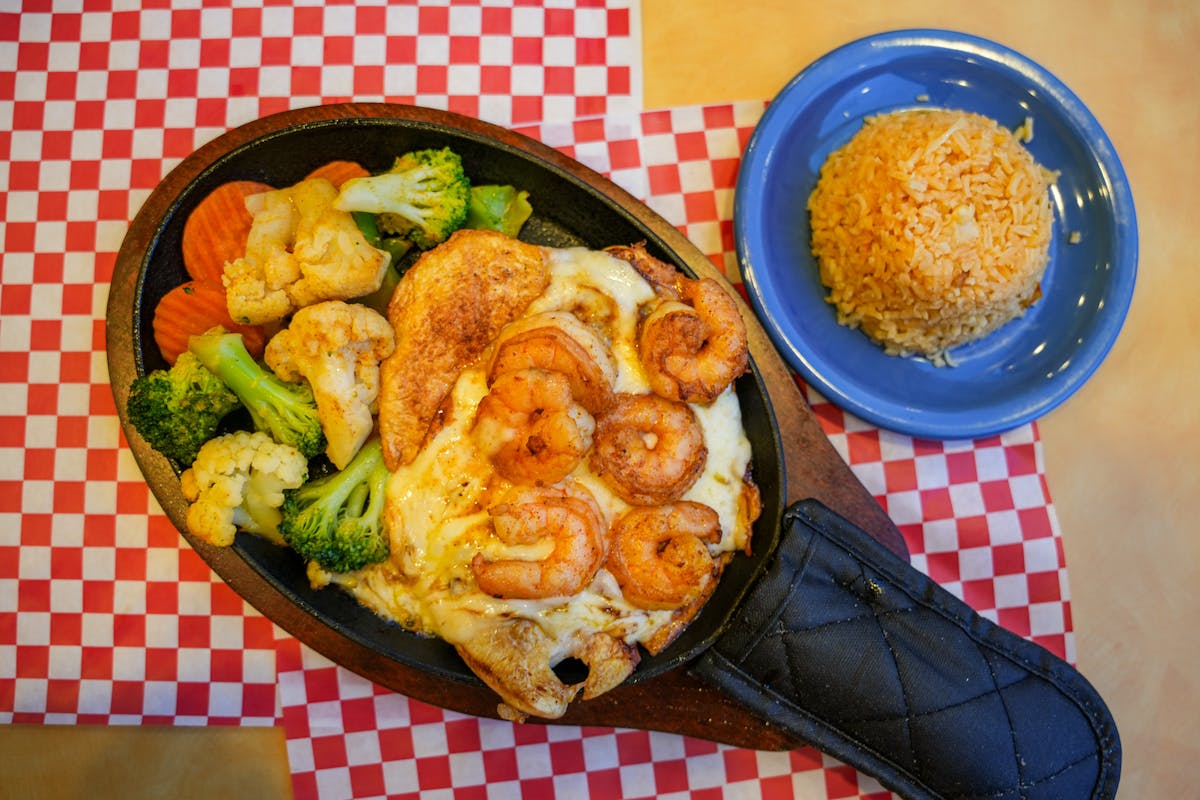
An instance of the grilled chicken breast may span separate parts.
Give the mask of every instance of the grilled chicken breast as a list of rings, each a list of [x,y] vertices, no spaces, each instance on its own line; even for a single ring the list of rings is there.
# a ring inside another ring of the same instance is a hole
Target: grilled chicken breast
[[[544,291],[550,280],[543,249],[492,231],[459,230],[440,246],[425,253],[405,274],[386,309],[396,334],[396,350],[382,364],[379,403],[379,425],[386,465],[393,471],[414,459],[438,411],[463,369],[477,359],[505,325],[519,317],[531,302]]]

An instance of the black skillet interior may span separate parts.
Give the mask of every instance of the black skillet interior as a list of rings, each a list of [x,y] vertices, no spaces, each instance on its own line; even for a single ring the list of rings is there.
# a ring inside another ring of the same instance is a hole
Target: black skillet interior
[[[684,255],[671,250],[654,226],[668,224],[652,215],[630,213],[627,196],[593,172],[547,161],[545,146],[504,131],[503,142],[487,134],[490,127],[473,120],[461,125],[455,116],[408,118],[399,106],[396,117],[352,117],[303,122],[266,134],[220,155],[184,187],[161,220],[141,261],[132,303],[133,359],[138,374],[165,366],[153,340],[151,321],[154,307],[165,292],[186,280],[180,246],[183,225],[191,209],[218,185],[230,180],[255,180],[281,187],[296,182],[320,165],[334,159],[354,160],[373,171],[386,169],[397,155],[413,149],[449,146],[462,156],[467,173],[475,184],[503,183],[528,190],[535,213],[520,236],[535,243],[558,247],[581,245],[593,248],[644,241],[652,254],[694,275]],[[753,471],[763,497],[763,512],[753,531],[753,555],[734,558],[705,609],[670,647],[658,656],[646,656],[630,681],[647,679],[691,660],[717,637],[775,546],[782,512],[784,484],[782,447],[765,385],[752,363],[752,371],[739,381],[737,389],[754,455]],[[256,573],[321,625],[389,659],[457,681],[478,682],[451,647],[440,640],[419,637],[381,619],[358,605],[349,595],[335,589],[311,590],[302,561],[292,552],[241,533],[232,547]],[[181,506],[177,478],[151,481],[151,488],[173,518]],[[697,250],[687,257],[703,258]],[[182,519],[172,519],[183,530]]]

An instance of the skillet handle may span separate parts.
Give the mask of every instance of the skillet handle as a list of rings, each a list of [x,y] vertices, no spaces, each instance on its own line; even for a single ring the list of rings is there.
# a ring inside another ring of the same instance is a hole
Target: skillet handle
[[[862,531],[818,502],[809,500],[792,505],[784,515],[784,534],[773,562],[746,598],[727,632],[691,666],[693,672],[786,731],[872,776],[899,795],[916,800],[985,797],[1000,800],[1097,800],[1115,797],[1122,755],[1115,722],[1096,690],[1077,671],[1045,649],[990,622]]]

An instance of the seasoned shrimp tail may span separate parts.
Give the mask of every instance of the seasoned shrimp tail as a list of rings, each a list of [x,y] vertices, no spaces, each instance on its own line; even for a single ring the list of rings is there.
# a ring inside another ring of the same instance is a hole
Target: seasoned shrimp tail
[[[711,555],[706,543],[718,543],[721,536],[719,515],[710,507],[696,502],[682,501],[662,506],[633,508],[614,523],[612,549],[605,565],[616,579],[628,601],[640,607],[650,609],[677,609],[686,606],[706,591],[719,572],[719,564]]]
[[[515,483],[549,485],[561,480],[573,471],[592,445],[595,421],[585,409],[574,401],[569,380],[561,374],[537,369],[526,369],[500,375],[478,405],[472,434],[477,446],[492,462],[501,476]]]
[[[716,281],[708,278],[698,281],[685,281],[682,292],[683,302],[662,301],[642,323],[639,339],[639,353],[652,390],[667,398],[685,402],[710,403],[747,369],[749,360],[746,328],[734,298]]]
[[[590,464],[594,472],[621,498],[634,505],[656,505],[680,498],[696,481],[704,470],[708,453],[702,429],[694,412],[688,405],[652,394],[619,394],[609,411],[598,418]]]
[[[632,265],[637,272],[651,284],[660,296],[677,299],[682,295],[683,287],[688,279],[672,266],[650,255],[643,241],[630,246],[620,245],[611,246],[605,249],[606,252]]]
[[[523,487],[515,490],[490,512],[496,538],[507,545],[530,545],[548,540],[551,550],[542,558],[506,558],[490,560],[478,552],[472,561],[471,568],[482,591],[493,596],[514,599],[529,599],[568,596],[578,593],[592,580],[607,554],[607,526],[604,516],[593,496],[581,485],[572,482],[560,487]]]
[[[539,369],[560,374],[569,381],[573,398],[590,413],[595,414],[605,410],[612,401],[613,386],[616,380],[616,368],[606,343],[586,324],[568,312],[546,312],[522,319],[507,326],[498,339],[488,370],[489,382],[506,373],[527,369]]]

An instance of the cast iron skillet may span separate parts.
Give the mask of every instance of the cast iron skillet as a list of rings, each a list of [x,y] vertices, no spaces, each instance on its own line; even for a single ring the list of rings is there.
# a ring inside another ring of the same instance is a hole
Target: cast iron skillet
[[[135,218],[118,255],[107,312],[108,361],[117,408],[133,454],[166,514],[217,574],[254,607],[313,649],[377,682],[437,704],[474,713],[488,713],[495,704],[469,699],[483,685],[442,640],[419,637],[376,617],[339,589],[310,590],[302,561],[293,552],[241,533],[232,548],[213,548],[187,534],[177,467],[148,447],[127,422],[126,407],[129,385],[136,376],[165,365],[152,338],[151,317],[162,294],[186,280],[179,245],[188,213],[216,186],[231,180],[255,180],[279,187],[294,183],[321,164],[336,159],[354,160],[373,171],[388,168],[394,157],[412,149],[449,146],[460,154],[474,183],[509,183],[529,191],[535,214],[522,231],[523,240],[556,247],[581,245],[593,248],[646,241],[649,252],[690,275],[714,275],[712,264],[667,222],[603,177],[552,149],[519,134],[466,117],[429,109],[387,104],[346,104],[285,112],[234,129],[198,150],[165,177]],[[724,630],[744,593],[761,571],[775,547],[785,498],[783,447],[765,382],[755,360],[761,342],[752,342],[751,370],[736,385],[753,454],[753,474],[762,494],[763,511],[753,530],[752,555],[735,557],[700,615],[668,649],[656,656],[646,655],[628,682],[645,681],[692,660]],[[427,677],[410,681],[412,670]]]

